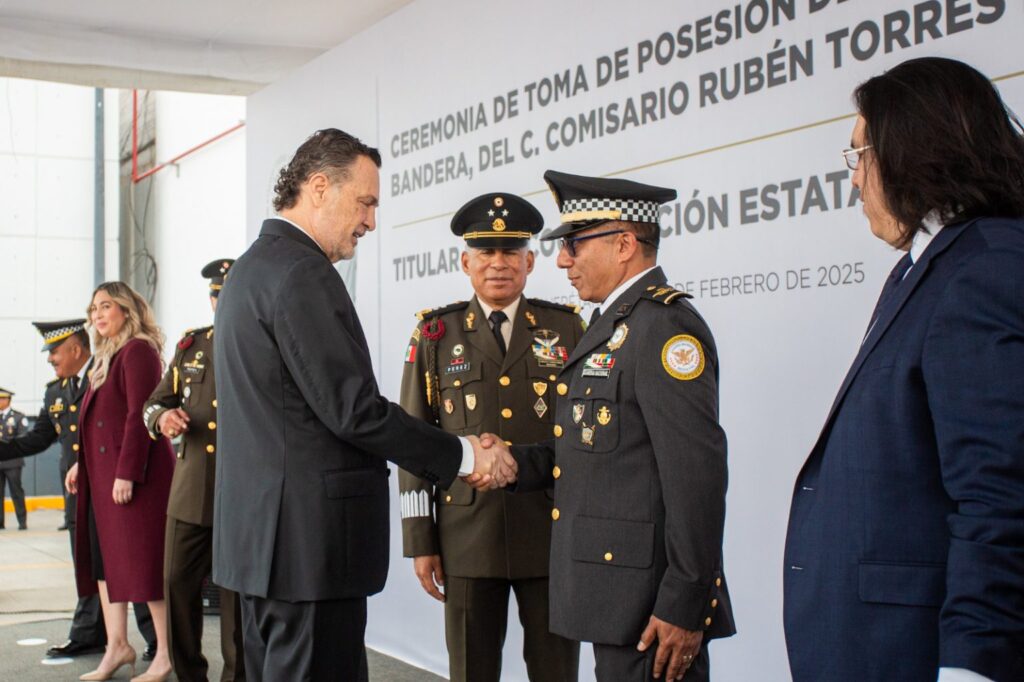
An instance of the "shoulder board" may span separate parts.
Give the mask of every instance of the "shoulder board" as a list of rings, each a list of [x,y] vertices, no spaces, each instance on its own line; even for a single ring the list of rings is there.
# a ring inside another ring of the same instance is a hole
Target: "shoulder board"
[[[669,286],[665,286],[659,287],[655,286],[651,286],[643,293],[642,298],[646,298],[653,301],[667,305],[680,298],[692,298],[692,295]]]
[[[434,318],[447,313],[464,309],[469,305],[469,301],[460,301],[443,307],[437,308],[428,308],[416,313],[416,317],[420,320],[424,320]]]
[[[213,329],[213,325],[205,326],[204,327],[187,329],[184,333],[182,338],[190,336],[196,336],[203,333],[207,332]]]
[[[47,388],[56,384],[61,381],[61,377],[55,377],[55,378],[48,382],[46,385]]]
[[[577,305],[567,305],[549,301],[544,299],[534,298],[527,298],[527,300],[531,305],[558,310],[575,314],[579,314],[581,308]]]

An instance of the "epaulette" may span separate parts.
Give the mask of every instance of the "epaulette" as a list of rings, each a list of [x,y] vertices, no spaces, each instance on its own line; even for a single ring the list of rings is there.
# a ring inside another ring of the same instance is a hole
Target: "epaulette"
[[[531,305],[558,310],[575,314],[579,314],[581,309],[579,305],[567,305],[554,302],[543,299],[535,298],[527,298],[527,300]]]
[[[469,305],[469,301],[459,301],[452,304],[438,308],[428,308],[416,313],[416,317],[420,320],[430,319],[447,313],[464,309]]]
[[[692,295],[669,286],[664,286],[660,287],[651,285],[646,290],[641,297],[667,305],[680,298],[692,298]]]
[[[47,388],[61,381],[61,377],[55,377],[55,378],[48,382],[46,385]]]
[[[206,332],[212,329],[214,327],[211,325],[198,328],[191,328],[186,330],[183,335],[183,339],[185,337],[198,335]]]
[[[188,349],[194,342],[194,337],[202,333],[213,329],[212,325],[198,328],[187,329],[177,344],[177,348],[183,351]]]

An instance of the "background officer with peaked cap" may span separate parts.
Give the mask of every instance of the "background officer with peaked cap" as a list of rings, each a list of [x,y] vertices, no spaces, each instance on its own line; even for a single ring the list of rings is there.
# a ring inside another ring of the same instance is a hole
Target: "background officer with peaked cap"
[[[177,345],[174,357],[160,383],[144,406],[144,418],[152,438],[181,436],[168,504],[165,540],[165,595],[168,602],[168,639],[172,664],[177,678],[183,682],[207,679],[208,663],[201,650],[203,623],[202,582],[211,571],[213,510],[215,477],[217,399],[213,364],[214,328],[210,326],[187,331]],[[220,592],[221,627],[220,636],[224,665],[221,675],[222,682],[245,680],[240,609],[236,593],[222,588]],[[213,309],[234,259],[217,259],[206,265],[200,275],[210,280],[210,302]]]
[[[25,461],[20,457],[0,462],[0,503],[3,499],[3,493],[5,486],[9,490],[18,523],[19,530],[27,530],[27,514],[24,491],[21,479]],[[0,388],[0,440],[10,440],[28,431],[28,422],[26,416],[21,412],[10,407],[13,392],[7,389]],[[0,509],[0,529],[4,529],[4,512]]]
[[[722,566],[722,549],[727,471],[725,435],[718,422],[718,359],[711,331],[683,293],[670,287],[657,263],[659,205],[676,197],[676,191],[619,179],[588,178],[550,171],[544,175],[559,205],[563,223],[544,239],[563,239],[557,261],[583,299],[600,305],[591,324],[558,376],[554,441],[511,448],[520,468],[517,491],[533,491],[555,484],[550,586],[552,632],[594,644],[597,678],[602,682],[641,682],[665,674],[667,679],[708,680],[707,640],[735,633]]]
[[[76,463],[79,449],[78,426],[78,411],[88,386],[87,373],[91,356],[89,338],[84,329],[85,318],[50,322],[32,322],[44,340],[42,351],[48,353],[48,359],[58,377],[47,384],[42,408],[31,430],[8,442],[0,442],[0,460],[30,456],[43,452],[57,440],[61,446],[60,470],[62,486],[68,470]],[[107,640],[98,594],[78,598],[67,642],[48,648],[47,657],[70,657],[102,652]],[[150,613],[145,603],[134,604],[134,612],[139,629],[147,643],[143,658],[150,661],[156,652],[156,637]],[[65,524],[68,529],[72,555],[75,551],[75,519],[76,495],[65,491]]]
[[[400,404],[411,414],[458,435],[492,432],[509,442],[532,443],[550,434],[555,400],[554,379],[583,332],[577,309],[521,295],[535,261],[528,240],[542,228],[543,218],[529,202],[507,192],[478,196],[459,209],[451,223],[452,232],[466,240],[460,262],[475,291],[472,300],[422,312],[407,349]],[[459,480],[446,492],[403,470],[399,474],[404,556],[414,557],[414,569],[425,591],[444,603],[451,680],[475,682],[499,681],[510,589],[515,592],[525,636],[524,653],[530,680],[560,682],[578,679],[578,643],[549,632],[548,569],[552,507],[550,486],[525,495],[508,495],[501,491],[476,491]]]

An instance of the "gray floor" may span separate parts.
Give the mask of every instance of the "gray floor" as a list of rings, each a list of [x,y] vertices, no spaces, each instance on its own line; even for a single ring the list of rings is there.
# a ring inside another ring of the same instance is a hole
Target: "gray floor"
[[[0,681],[72,680],[94,669],[101,658],[100,654],[72,659],[45,659],[46,647],[65,641],[72,614],[67,609],[75,604],[76,598],[69,552],[67,533],[55,531],[62,520],[63,512],[39,511],[30,513],[27,532],[9,529],[0,531]],[[369,656],[371,682],[431,682],[445,679],[371,650]],[[203,649],[210,662],[210,678],[217,681],[222,663],[219,650],[219,621],[214,615],[205,618]],[[130,618],[129,638],[140,654],[143,644]],[[127,667],[114,679],[128,679]],[[145,669],[141,661],[138,673]]]

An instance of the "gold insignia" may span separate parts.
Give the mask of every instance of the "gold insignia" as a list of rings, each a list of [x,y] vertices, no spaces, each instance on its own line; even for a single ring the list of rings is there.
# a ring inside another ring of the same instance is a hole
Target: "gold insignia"
[[[204,354],[201,350],[197,352],[195,356],[195,360],[197,361],[203,358]]]
[[[430,407],[434,405],[433,396],[433,384],[432,377],[431,373],[428,371],[424,373],[425,383],[425,390],[427,403]]]
[[[662,352],[662,360],[663,366],[669,375],[680,380],[690,380],[700,377],[706,364],[702,348],[698,339],[689,335],[678,335],[671,338],[664,344]]]
[[[462,356],[465,350],[463,344],[456,344],[452,349],[451,354],[452,352],[452,357],[458,357]]]
[[[543,396],[546,392],[548,385],[546,382],[541,381],[539,382],[533,382],[533,388],[535,392],[538,396]]]
[[[581,432],[581,440],[583,444],[589,445],[593,445],[594,429],[591,427],[584,427]]]
[[[465,401],[467,409],[471,411],[475,410],[477,403],[477,396],[474,394],[465,394]]]
[[[446,413],[450,415],[454,412],[454,402],[450,399],[444,399],[444,408]]]
[[[173,373],[172,392],[176,394],[178,392],[179,378],[179,371],[177,367],[173,367]]]
[[[505,221],[501,218],[497,218],[493,221],[492,226],[493,230],[497,232],[503,232],[506,228]]]
[[[417,343],[421,340],[421,330],[417,325],[414,329],[412,336],[412,342]]]
[[[532,312],[526,310],[525,316],[531,326],[536,326],[537,322],[535,317]]]
[[[542,418],[547,411],[548,407],[543,399],[544,398],[538,398],[537,402],[535,403],[533,407],[538,417],[538,418]]]
[[[586,406],[582,403],[577,403],[573,405],[573,410],[572,414],[574,423],[579,424],[582,419],[584,412]]]
[[[623,323],[617,326],[611,338],[607,344],[607,346],[610,351],[614,351],[622,347],[629,331],[627,324]]]
[[[597,416],[597,420],[599,424],[603,426],[607,426],[610,422],[612,418],[611,412],[607,406],[602,406],[598,411]]]
[[[495,197],[494,201],[494,205],[499,208],[503,206],[504,202],[503,198],[499,196],[500,197]]]
[[[466,328],[471,330],[474,328],[475,318],[475,313],[471,311],[466,315],[465,322]]]

